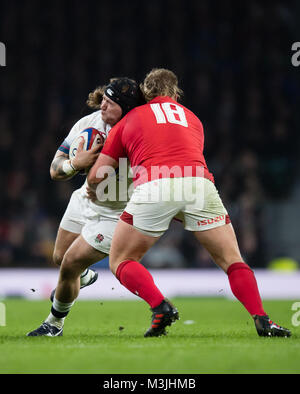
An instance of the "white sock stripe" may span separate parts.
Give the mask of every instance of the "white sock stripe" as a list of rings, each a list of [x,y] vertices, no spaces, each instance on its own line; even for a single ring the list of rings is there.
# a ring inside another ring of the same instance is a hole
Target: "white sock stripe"
[[[53,302],[53,307],[57,312],[66,313],[64,312],[69,312],[72,306],[74,305],[75,301],[74,301],[70,303],[64,303],[57,300],[55,296]]]

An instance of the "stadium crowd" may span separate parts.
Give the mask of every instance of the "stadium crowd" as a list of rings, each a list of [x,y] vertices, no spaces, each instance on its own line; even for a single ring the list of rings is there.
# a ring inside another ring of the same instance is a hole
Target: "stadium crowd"
[[[230,7],[227,2],[219,2],[217,8],[211,1],[150,1],[110,2],[52,1],[46,5],[36,0],[21,2],[13,0],[1,3],[0,24],[0,41],[5,43],[7,50],[7,66],[0,69],[0,154],[1,166],[0,267],[25,266],[52,266],[52,254],[57,228],[73,190],[84,182],[84,178],[79,175],[69,182],[55,182],[50,179],[49,170],[51,161],[59,145],[77,120],[89,112],[85,104],[89,92],[114,76],[128,76],[141,80],[151,68],[165,66],[177,74],[185,94],[182,103],[193,110],[203,123],[206,138],[205,155],[209,169],[214,173],[217,186],[236,230],[243,256],[250,265],[257,267],[266,265],[264,253],[263,208],[269,199],[287,199],[295,181],[298,137],[295,115],[299,91],[295,73],[290,61],[290,51],[296,20],[286,1],[263,2],[253,1]],[[213,267],[210,257],[178,223],[174,223],[170,230],[144,258],[144,263],[149,267]]]

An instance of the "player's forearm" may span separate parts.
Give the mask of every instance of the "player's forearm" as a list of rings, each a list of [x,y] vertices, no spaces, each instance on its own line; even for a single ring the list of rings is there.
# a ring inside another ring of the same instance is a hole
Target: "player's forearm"
[[[67,180],[72,178],[77,172],[72,166],[71,162],[70,161],[67,157],[61,156],[54,158],[54,159],[51,164],[50,171],[50,175],[53,180]]]
[[[90,170],[87,178],[89,186],[93,188],[97,188],[96,187],[103,179],[104,178],[97,177],[97,172],[99,167],[95,164]]]
[[[109,156],[105,154],[100,153],[99,157],[95,163],[91,168],[87,177],[88,183],[91,187],[95,187],[96,186],[104,180],[108,176],[115,174],[115,170],[118,166],[118,162],[116,160]]]

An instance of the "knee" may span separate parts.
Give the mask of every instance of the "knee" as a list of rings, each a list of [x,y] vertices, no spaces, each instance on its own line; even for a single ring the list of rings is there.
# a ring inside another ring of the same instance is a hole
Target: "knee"
[[[109,267],[112,273],[119,279],[117,275],[118,271],[118,269],[122,263],[126,262],[127,261],[131,261],[134,259],[129,259],[123,258],[125,259],[117,259],[119,260],[113,259],[109,259]]]
[[[136,254],[132,254],[128,257],[129,256],[124,254],[120,254],[116,255],[112,254],[109,256],[109,267],[112,273],[116,276],[118,275],[116,275],[119,265],[126,261],[133,261],[140,262],[142,258],[144,255],[144,253],[134,253]]]
[[[75,260],[74,257],[67,252],[64,256],[61,263],[60,270],[60,275],[61,279],[66,280],[74,279],[80,276],[80,275],[82,271],[81,271],[77,269],[77,265]]]
[[[57,250],[55,249],[53,253],[53,260],[54,264],[55,264],[59,266],[61,265],[64,257],[64,255]]]
[[[227,258],[223,258],[216,261],[217,265],[226,273],[227,273],[230,266],[236,263],[244,263],[243,259],[239,256],[234,256],[234,257],[226,259]]]
[[[109,260],[109,267],[112,273],[119,279],[119,275],[118,270],[120,266],[123,266],[127,264],[125,263],[132,262],[140,262],[136,259],[131,258],[127,259],[125,258],[121,260]]]
[[[112,273],[116,276],[116,274],[118,267],[119,264],[116,262],[110,259],[109,260],[109,267]]]

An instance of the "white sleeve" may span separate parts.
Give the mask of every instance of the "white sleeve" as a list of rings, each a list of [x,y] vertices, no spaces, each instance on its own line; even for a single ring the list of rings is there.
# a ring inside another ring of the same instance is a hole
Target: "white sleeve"
[[[59,150],[67,154],[69,154],[70,147],[73,141],[80,133],[82,131],[79,126],[80,121],[78,121],[72,128],[67,136],[59,147],[58,150]]]
[[[69,154],[69,150],[72,143],[80,134],[83,131],[88,128],[95,128],[106,136],[110,127],[103,122],[101,115],[101,111],[97,111],[82,118],[73,126],[68,135],[58,149],[64,153]]]

